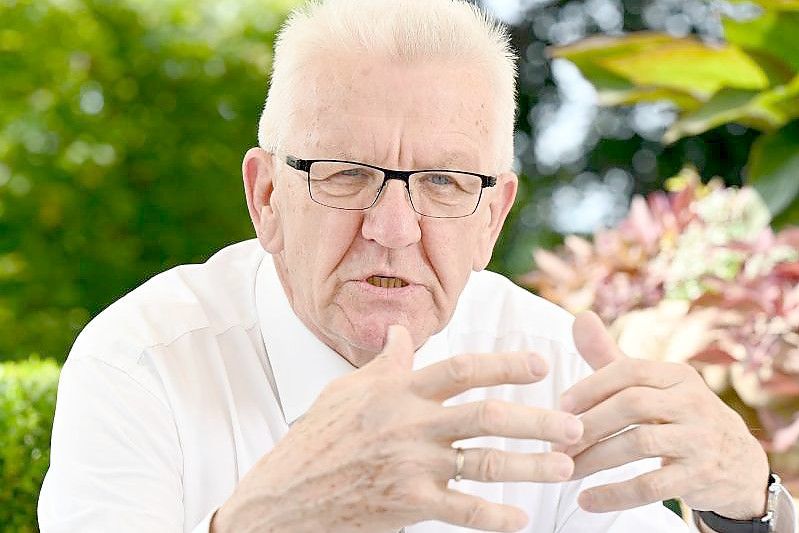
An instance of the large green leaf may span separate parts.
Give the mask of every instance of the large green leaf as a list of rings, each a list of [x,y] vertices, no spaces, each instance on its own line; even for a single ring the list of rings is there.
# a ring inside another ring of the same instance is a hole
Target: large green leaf
[[[670,42],[675,38],[667,34],[648,32],[640,32],[620,37],[602,36],[589,37],[571,45],[550,48],[549,53],[552,58],[559,58],[566,59],[572,62],[580,69],[582,74],[602,93],[609,99],[619,99],[628,91],[635,89],[634,85],[626,78],[610,71],[598,62],[603,59],[643,52]]]
[[[664,136],[664,142],[671,143],[685,136],[697,135],[723,124],[734,122],[767,132],[780,128],[793,118],[799,116],[799,75],[789,84],[763,92],[726,88],[722,89],[700,108],[686,114],[669,129]]]
[[[763,15],[755,19],[747,21],[739,21],[731,19],[725,19],[723,23],[725,36],[727,41],[747,50],[755,50],[762,54],[777,58],[792,70],[792,74],[799,71],[799,12],[782,12],[766,11]]]
[[[782,115],[786,117],[786,122],[790,119],[799,117],[799,74],[791,82],[785,85],[776,87],[773,89],[760,94],[757,99],[757,105],[768,108],[771,113]]]
[[[601,66],[637,85],[663,87],[686,91],[701,97],[709,98],[723,87],[751,90],[762,90],[768,88],[770,80],[762,68],[749,56],[737,47],[732,45],[717,47],[711,47],[693,39],[673,39],[672,42],[645,50],[603,58],[598,61]]]
[[[693,111],[699,108],[704,102],[691,94],[681,90],[655,87],[634,87],[626,90],[610,90],[597,88],[599,103],[604,106],[612,106],[631,105],[644,102],[652,102],[668,100],[673,103],[681,110],[685,112]]]
[[[799,0],[731,0],[736,3],[753,3],[759,5],[765,9],[779,11],[799,11]]]
[[[667,34],[648,32],[638,32],[620,37],[599,36],[587,38],[571,45],[551,48],[550,55],[555,58],[562,58],[573,62],[596,88],[602,105],[626,105],[634,103],[667,99],[672,101],[685,111],[693,111],[723,86],[747,89],[762,89],[770,86],[770,75],[753,59],[734,47],[710,47],[692,38],[676,38]]]
[[[763,136],[756,141],[751,151],[748,173],[748,183],[754,186],[763,197],[773,215],[778,215],[799,198],[799,120],[790,123],[777,132]]]
[[[756,108],[750,111],[750,106],[760,93],[756,91],[725,88],[717,93],[706,103],[694,112],[689,113],[673,124],[665,134],[663,139],[665,143],[672,143],[683,137],[697,135],[725,123],[736,122],[741,122],[743,117],[752,118],[751,114],[755,114],[760,110]],[[758,118],[762,120],[763,129],[772,122],[778,122],[778,118],[764,114]]]
[[[799,226],[799,196],[797,196],[790,205],[783,210],[777,217],[772,220],[772,226],[776,229],[780,229],[789,226]]]
[[[649,32],[641,31],[622,36],[612,36],[602,35],[589,37],[565,46],[554,46],[549,49],[550,56],[554,58],[565,58],[580,66],[585,63],[594,62],[600,59],[640,52],[657,48],[663,45],[673,42],[676,38],[667,33]]]

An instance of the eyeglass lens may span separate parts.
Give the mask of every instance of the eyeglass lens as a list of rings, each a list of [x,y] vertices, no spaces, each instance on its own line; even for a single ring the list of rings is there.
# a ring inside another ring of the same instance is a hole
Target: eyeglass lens
[[[312,164],[309,170],[309,189],[313,200],[326,206],[343,209],[367,209],[375,203],[383,185],[385,174],[379,169],[347,162],[317,161]],[[453,171],[436,170],[413,173],[409,176],[408,188],[413,209],[423,215],[437,217],[457,217],[466,216],[474,212],[481,196],[482,182],[480,177],[465,173]]]

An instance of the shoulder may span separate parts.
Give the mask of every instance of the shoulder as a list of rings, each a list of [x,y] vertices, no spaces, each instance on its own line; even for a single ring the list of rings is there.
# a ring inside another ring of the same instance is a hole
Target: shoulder
[[[156,275],[112,304],[91,321],[79,335],[70,353],[70,360],[88,356],[102,359],[118,367],[149,348],[167,345],[187,334],[200,330],[221,332],[235,325],[247,327],[256,322],[253,287],[257,270],[265,254],[257,240],[249,240],[223,248],[202,264],[181,265]]]

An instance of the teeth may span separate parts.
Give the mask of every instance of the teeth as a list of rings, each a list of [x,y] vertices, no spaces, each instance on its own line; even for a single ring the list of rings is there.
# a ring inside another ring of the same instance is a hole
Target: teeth
[[[371,285],[383,288],[399,288],[407,286],[408,284],[399,278],[392,277],[374,276],[370,276],[366,281]]]

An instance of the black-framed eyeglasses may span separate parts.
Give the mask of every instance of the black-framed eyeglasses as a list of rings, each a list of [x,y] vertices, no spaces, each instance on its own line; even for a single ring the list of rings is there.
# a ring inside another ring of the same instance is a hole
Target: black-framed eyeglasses
[[[469,216],[477,210],[484,188],[496,186],[496,177],[463,171],[431,169],[408,171],[386,169],[364,163],[341,160],[307,160],[288,155],[284,158],[288,165],[297,170],[306,172],[310,197],[315,202],[328,207],[347,210],[367,210],[375,204],[387,182],[393,179],[401,181],[406,185],[412,208],[420,215],[436,218],[459,218]]]

